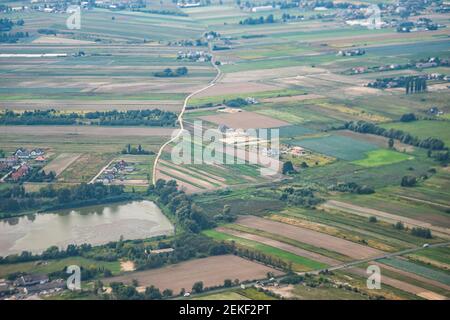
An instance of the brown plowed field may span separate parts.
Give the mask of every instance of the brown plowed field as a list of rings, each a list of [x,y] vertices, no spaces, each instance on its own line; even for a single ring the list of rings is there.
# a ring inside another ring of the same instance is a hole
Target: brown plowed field
[[[266,277],[268,271],[278,275],[282,274],[281,272],[272,268],[232,255],[222,255],[188,261],[165,267],[146,271],[136,272],[131,272],[121,276],[109,278],[107,282],[121,282],[131,284],[132,280],[136,279],[140,286],[147,287],[153,285],[161,290],[170,289],[177,293],[184,287],[188,293],[196,281],[203,281],[205,287],[220,285],[227,279],[233,280],[238,279],[241,281],[262,279]]]
[[[280,235],[305,243],[337,252],[355,259],[363,259],[378,256],[383,252],[378,250],[359,244],[346,240],[308,229],[291,225],[253,216],[245,216],[238,219],[237,223],[248,227],[261,230]]]

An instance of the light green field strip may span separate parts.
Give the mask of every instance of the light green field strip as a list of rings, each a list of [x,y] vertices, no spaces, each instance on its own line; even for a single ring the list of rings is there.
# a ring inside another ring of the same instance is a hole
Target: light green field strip
[[[401,153],[395,151],[383,149],[376,150],[370,151],[366,153],[366,158],[359,160],[351,162],[361,166],[368,167],[372,167],[386,165],[414,159],[414,157],[410,155]]]
[[[291,262],[298,265],[305,271],[317,269],[321,269],[326,267],[326,265],[291,253],[277,248],[266,245],[253,241],[241,238],[213,230],[207,230],[202,233],[214,239],[221,241],[234,241],[239,245],[257,250],[265,254],[276,257],[288,262]]]

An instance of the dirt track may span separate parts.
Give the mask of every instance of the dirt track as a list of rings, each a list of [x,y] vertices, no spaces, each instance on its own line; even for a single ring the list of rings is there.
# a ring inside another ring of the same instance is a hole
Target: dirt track
[[[276,275],[282,274],[281,272],[269,267],[232,255],[222,255],[188,261],[165,267],[146,271],[135,272],[131,272],[124,275],[107,279],[108,283],[115,282],[122,282],[130,284],[133,279],[138,280],[139,286],[147,287],[153,285],[160,289],[161,291],[167,288],[172,290],[178,294],[183,287],[189,292],[196,281],[203,281],[205,287],[223,284],[225,279],[230,279],[232,280],[239,279],[240,281],[261,279],[266,277],[267,272],[272,272]]]
[[[346,240],[308,229],[291,225],[253,216],[243,216],[237,220],[238,224],[280,235],[305,243],[337,252],[355,259],[364,259],[381,255],[384,252],[369,247]]]

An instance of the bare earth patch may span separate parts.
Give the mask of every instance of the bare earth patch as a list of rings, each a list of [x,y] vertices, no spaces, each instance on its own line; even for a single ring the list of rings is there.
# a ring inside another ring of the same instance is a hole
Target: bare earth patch
[[[238,129],[263,128],[271,128],[284,126],[289,125],[289,123],[281,120],[271,118],[257,113],[244,111],[243,112],[226,114],[221,114],[205,116],[199,117],[206,121],[212,122],[219,125],[223,124],[231,128]]]
[[[355,259],[364,259],[378,256],[383,252],[363,245],[308,229],[253,216],[243,216],[238,219],[237,223],[248,227],[265,231],[276,234],[279,234],[297,241],[305,243],[337,252]]]
[[[132,280],[136,279],[140,286],[147,287],[153,285],[161,290],[170,289],[177,293],[184,287],[188,293],[196,281],[203,281],[205,287],[213,286],[223,284],[225,279],[239,279],[240,281],[261,279],[266,277],[267,272],[272,272],[276,275],[282,274],[282,272],[266,266],[232,255],[222,255],[188,261],[168,266],[161,268],[138,272],[134,272],[124,275],[107,279],[108,283],[115,282],[121,282],[131,284]]]
[[[81,155],[82,154],[76,153],[61,153],[59,155],[43,168],[43,170],[47,173],[51,172],[51,171],[55,172],[56,176],[58,176],[68,167],[78,159]]]
[[[135,271],[135,266],[133,261],[120,261],[121,271],[129,272],[134,271]]]

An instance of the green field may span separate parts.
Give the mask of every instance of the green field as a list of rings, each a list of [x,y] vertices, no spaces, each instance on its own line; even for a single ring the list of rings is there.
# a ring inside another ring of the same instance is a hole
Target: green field
[[[370,167],[381,166],[390,164],[404,161],[412,158],[411,156],[394,151],[390,150],[382,149],[377,150],[366,152],[366,158],[359,160],[351,162],[364,167]]]
[[[33,273],[42,274],[46,274],[62,270],[71,265],[77,265],[81,267],[97,267],[95,268],[103,267],[110,270],[114,274],[120,273],[120,264],[118,261],[114,262],[107,262],[90,259],[79,257],[74,257],[72,258],[67,258],[56,260],[48,260],[43,263],[38,265],[36,262],[29,262],[12,264],[0,265],[0,277],[4,277],[8,275],[16,272]]]
[[[381,126],[387,129],[392,129],[402,130],[420,138],[421,139],[432,137],[440,139],[448,146],[450,145],[450,122],[445,121],[418,120],[420,121],[416,121],[405,123],[400,122],[392,123],[388,123]]]
[[[396,268],[406,271],[414,273],[419,275],[445,284],[450,286],[450,274],[446,273],[442,271],[438,271],[427,267],[422,266],[418,264],[409,262],[409,261],[397,258],[387,258],[379,261]]]
[[[295,140],[290,142],[291,144],[298,145],[307,149],[344,160],[355,160],[363,158],[366,152],[377,149],[376,145],[347,137],[330,135],[328,136],[313,138],[307,138],[300,140]]]

